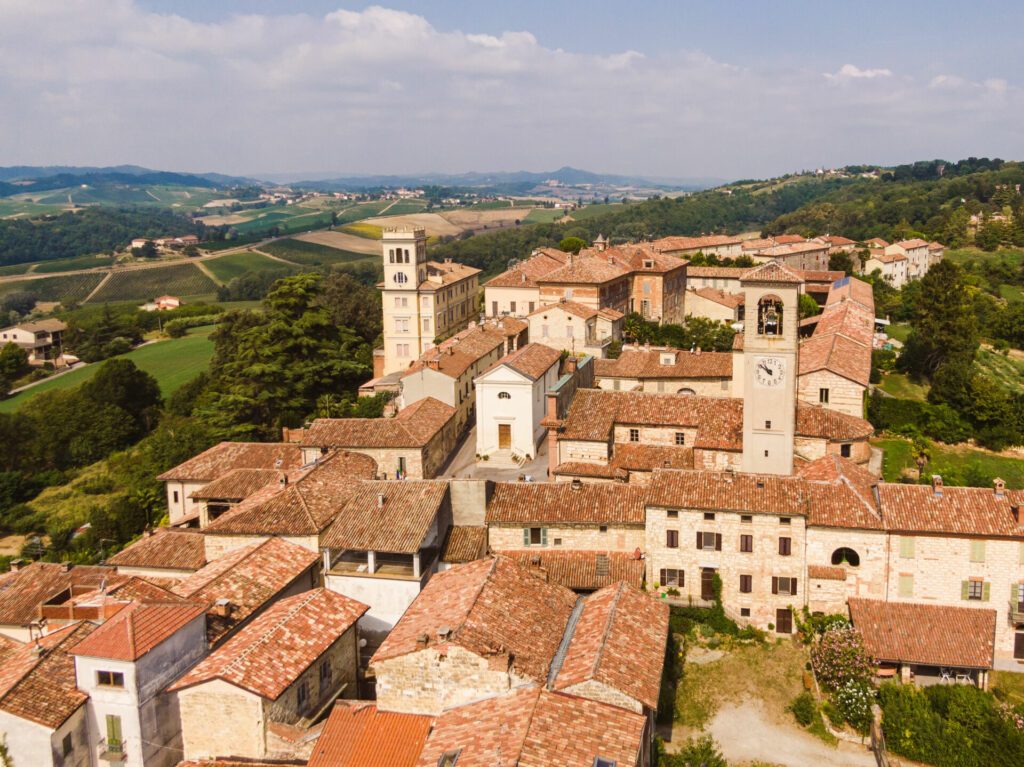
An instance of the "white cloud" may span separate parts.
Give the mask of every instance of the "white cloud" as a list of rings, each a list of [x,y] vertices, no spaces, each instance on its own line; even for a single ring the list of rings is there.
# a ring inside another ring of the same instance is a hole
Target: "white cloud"
[[[143,10],[130,0],[5,0],[0,6],[0,164],[47,163],[102,164],[128,162],[169,169],[238,172],[416,172],[432,170],[550,169],[565,164],[605,171],[669,176],[692,175],[744,176],[854,161],[907,161],[924,157],[987,154],[1022,156],[1024,147],[1015,126],[1024,115],[1020,84],[996,78],[977,84],[948,74],[920,83],[887,70],[845,64],[826,76],[798,68],[742,67],[728,61],[730,53],[687,50],[654,57],[631,49],[598,56],[543,46],[530,31],[442,31],[423,16],[380,7],[332,12],[322,17],[241,15],[211,24]]]

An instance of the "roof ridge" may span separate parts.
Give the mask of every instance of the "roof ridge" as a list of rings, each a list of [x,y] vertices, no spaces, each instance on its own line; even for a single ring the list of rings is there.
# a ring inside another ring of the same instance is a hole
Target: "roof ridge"
[[[191,598],[197,593],[207,589],[213,584],[220,582],[229,572],[233,572],[241,563],[247,560],[254,554],[270,543],[276,536],[269,536],[266,540],[253,544],[251,550],[237,560],[230,566],[218,573],[211,579],[203,583],[199,588],[194,591],[190,592],[187,598]],[[221,556],[230,556],[233,552],[229,552]],[[217,562],[216,560],[207,564],[213,564]],[[202,571],[200,569],[197,573]]]
[[[595,656],[590,676],[595,677],[600,666],[614,619],[617,611],[619,601],[622,595],[625,582],[621,580],[617,585],[616,591],[602,635],[600,646]]]
[[[239,664],[258,648],[267,643],[272,635],[276,633],[281,626],[292,619],[295,615],[321,593],[320,589],[310,590],[308,596],[278,620],[255,641],[239,653],[237,657],[225,665],[218,676],[225,675]]]
[[[485,576],[481,581],[479,588],[471,601],[468,608],[465,613],[465,617],[460,625],[457,629],[452,629],[452,635],[453,637],[462,630],[466,623],[470,614],[472,613],[485,587],[494,573],[497,567],[498,557],[494,557],[492,560]]]

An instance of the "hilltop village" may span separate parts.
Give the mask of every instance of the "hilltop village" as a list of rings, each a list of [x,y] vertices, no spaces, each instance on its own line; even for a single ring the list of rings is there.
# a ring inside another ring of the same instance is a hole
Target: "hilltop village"
[[[14,765],[270,765],[432,767],[509,764],[649,767],[655,763],[655,721],[666,673],[672,607],[716,607],[730,620],[775,640],[794,636],[804,615],[842,615],[859,630],[882,676],[915,685],[950,679],[985,689],[992,670],[1017,670],[1024,655],[1024,492],[992,487],[892,484],[880,480],[881,459],[863,415],[873,349],[883,343],[870,284],[827,267],[830,254],[868,251],[861,271],[879,271],[894,288],[920,278],[943,257],[943,246],[921,240],[858,243],[840,236],[746,240],[727,236],[681,237],[616,245],[600,239],[576,252],[539,248],[481,286],[478,269],[430,258],[423,229],[383,232],[383,342],[361,394],[393,394],[385,418],[323,418],[283,432],[278,443],[222,442],[163,474],[168,521],[97,566],[16,562],[0,579],[0,728]],[[736,331],[729,351],[627,344],[626,319],[635,312],[648,322],[680,324],[697,317]],[[700,266],[689,263],[697,253],[727,261],[748,255],[754,266]],[[821,310],[801,320],[800,305],[810,298]]]

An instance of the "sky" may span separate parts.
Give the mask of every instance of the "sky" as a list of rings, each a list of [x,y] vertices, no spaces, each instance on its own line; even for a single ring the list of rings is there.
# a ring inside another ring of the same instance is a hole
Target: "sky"
[[[568,165],[593,171],[665,178],[704,177],[736,179],[856,163],[896,164],[921,159],[981,156],[1024,159],[1024,4],[1017,0],[848,2],[788,0],[606,0],[428,1],[383,0],[383,5],[326,0],[0,0],[0,165],[142,165],[163,170],[304,176],[519,170],[545,171]]]

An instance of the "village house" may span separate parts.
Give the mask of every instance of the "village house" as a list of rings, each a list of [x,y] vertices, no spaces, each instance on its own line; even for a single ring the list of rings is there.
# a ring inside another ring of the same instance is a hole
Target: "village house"
[[[186,528],[161,527],[154,530],[147,529],[139,539],[106,560],[105,564],[116,567],[118,575],[171,580],[187,577],[207,564],[204,535],[200,532]]]
[[[722,235],[711,235],[696,237],[674,236],[661,238],[650,243],[652,248],[667,255],[682,258],[699,253],[706,255],[712,255],[722,258],[734,258],[742,255],[742,241],[739,237]]]
[[[78,689],[88,695],[87,712],[91,748],[100,762],[116,762],[132,767],[173,767],[180,757],[181,733],[174,696],[164,694],[165,688],[206,653],[206,631],[204,605],[173,599],[163,601],[136,601],[125,606],[72,648]]]
[[[827,270],[830,245],[824,242],[806,241],[801,238],[792,242],[780,242],[785,236],[774,238],[774,243],[765,246],[747,247],[752,243],[744,243],[744,254],[752,257],[755,261],[764,262],[775,260],[784,263],[788,268],[798,270]]]
[[[926,274],[930,266],[929,242],[918,238],[904,240],[885,247],[884,253],[888,256],[904,256],[907,260],[907,280],[919,279]]]
[[[603,390],[690,394],[709,396],[733,396],[733,382],[734,356],[741,352],[706,352],[695,349],[685,350],[663,347],[624,345],[618,359],[602,359],[594,361],[596,385]]]
[[[5,636],[20,642],[28,642],[47,630],[46,622],[42,621],[41,607],[45,602],[56,605],[68,603],[76,595],[96,590],[106,579],[115,574],[114,568],[108,567],[76,565],[65,563],[34,562],[29,564],[20,559],[10,561],[10,572],[0,575],[0,636]]]
[[[75,673],[75,660],[68,650],[89,636],[95,627],[89,622],[78,622],[25,645],[0,635],[0,728],[11,764],[45,767],[91,767],[95,763],[91,751],[86,711],[87,694],[77,687]]]
[[[606,308],[599,309],[572,301],[565,300],[554,304],[541,306],[527,317],[530,327],[529,335],[531,342],[540,344],[575,355],[580,354],[601,358],[606,356],[609,344],[622,339],[624,315],[618,310]]]
[[[744,267],[698,266],[689,265],[687,269],[686,282],[686,289],[688,293],[703,288],[713,288],[721,290],[727,293],[738,293],[740,289],[740,278],[749,268]]]
[[[596,310],[611,309],[623,314],[628,313],[631,290],[631,272],[617,263],[613,256],[600,253],[586,255],[582,254],[569,254],[564,265],[537,279],[539,295],[538,308],[564,301],[573,301]]]
[[[39,366],[48,363],[60,363],[63,353],[63,334],[67,329],[67,325],[57,318],[23,322],[0,330],[0,346],[13,343],[27,353],[29,364]]]
[[[646,243],[599,248],[581,252],[581,256],[591,253],[601,253],[630,272],[630,294],[627,313],[638,313],[646,320],[661,323],[681,323],[684,318],[684,295],[686,280],[687,262],[675,256],[664,254]]]
[[[740,293],[731,293],[717,288],[703,287],[687,291],[685,299],[686,312],[687,316],[696,316],[728,323],[741,322],[744,318],[744,296]]]
[[[361,621],[361,630],[368,640],[377,643],[394,625],[436,572],[440,551],[452,522],[452,501],[448,483],[441,481],[408,480],[403,482],[362,482],[337,514],[333,523],[322,537],[324,581],[327,588],[368,605],[368,611]]]
[[[457,444],[459,432],[456,426],[457,408],[428,396],[402,408],[396,416],[380,418],[317,419],[299,435],[303,463],[307,464],[335,449],[341,449],[368,456],[376,461],[381,479],[404,478],[429,479],[438,476]]]
[[[322,587],[279,601],[169,687],[177,699],[180,715],[184,757],[190,759],[229,755],[252,760],[289,754],[287,732],[289,728],[306,729],[318,720],[339,697],[358,698],[359,637],[358,620],[367,606]]]
[[[546,345],[531,343],[501,358],[472,382],[476,395],[476,451],[478,455],[512,459],[530,459],[535,455],[539,444],[545,438],[546,430],[541,424],[545,414],[547,391],[559,380],[560,364],[560,352]]]
[[[538,248],[533,251],[530,256],[518,262],[507,270],[488,281],[484,286],[484,310],[488,317],[511,316],[525,318],[539,307],[539,288],[537,280],[566,264],[569,254],[554,248]]]
[[[869,251],[869,256],[863,261],[862,270],[865,275],[871,275],[877,270],[885,281],[893,288],[900,289],[910,280],[909,260],[906,255],[900,252],[889,253],[884,250],[874,249]]]
[[[945,246],[938,242],[933,241],[928,244],[929,268],[934,266],[944,258],[945,252]]]

